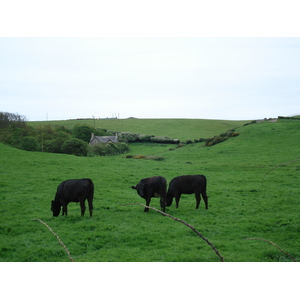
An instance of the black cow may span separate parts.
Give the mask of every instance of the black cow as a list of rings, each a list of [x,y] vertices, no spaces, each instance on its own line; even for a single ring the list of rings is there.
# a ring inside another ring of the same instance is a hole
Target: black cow
[[[91,218],[92,216],[93,205],[92,205],[94,193],[94,185],[91,179],[87,178],[86,179],[82,179],[68,180],[64,181],[58,186],[54,201],[51,202],[51,209],[53,212],[53,216],[57,217],[60,214],[61,206],[63,207],[62,211],[62,215],[67,215],[67,205],[71,202],[80,202],[81,210],[81,216],[84,216],[85,210],[86,210],[85,201],[87,198]]]
[[[182,194],[191,194],[195,193],[196,203],[196,209],[198,209],[201,199],[200,195],[201,193],[205,202],[206,209],[208,209],[208,198],[206,192],[207,181],[205,175],[185,175],[183,176],[179,176],[172,179],[169,185],[167,196],[167,206],[171,206],[174,196],[176,201],[176,208],[178,208],[180,198]]]
[[[160,205],[163,211],[164,212],[165,212],[166,200],[166,194],[167,182],[165,178],[160,176],[154,176],[154,177],[142,179],[136,186],[132,186],[131,189],[136,189],[139,196],[145,199],[146,201],[146,206],[149,206],[152,197],[160,197]],[[150,208],[146,208],[145,207],[144,212],[148,212]]]

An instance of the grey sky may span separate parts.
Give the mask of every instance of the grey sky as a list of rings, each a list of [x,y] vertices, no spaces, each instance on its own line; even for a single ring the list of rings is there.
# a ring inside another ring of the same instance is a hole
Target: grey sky
[[[122,118],[134,117],[141,118],[192,118],[246,120],[290,115],[300,113],[299,103],[300,87],[300,37],[243,38],[233,37],[170,37],[151,37],[145,25],[141,22],[134,27],[141,27],[148,37],[110,37],[81,38],[51,37],[20,37],[13,31],[11,35],[1,35],[0,40],[0,111],[16,112],[25,116],[30,120],[55,120],[77,118],[103,118],[115,116]],[[168,24],[161,13],[156,13],[156,20],[170,26],[176,26],[175,18],[172,14]],[[185,14],[186,23],[190,26],[197,14],[187,5],[190,14]],[[70,14],[72,23],[76,26],[77,35],[83,23],[74,22],[75,15]],[[131,28],[132,22],[119,23],[118,30]],[[45,15],[46,21],[53,20],[55,8],[49,8],[52,16]],[[108,18],[102,10],[101,15],[110,26],[114,22]],[[227,25],[227,29],[238,25],[223,22],[218,28]],[[64,27],[59,27],[52,36],[61,36],[57,32],[63,32]],[[175,4],[174,12],[179,13],[181,8]],[[34,14],[32,18],[41,22],[41,17]],[[56,13],[57,21],[62,21],[62,15]],[[268,26],[279,23],[271,14],[273,23]],[[118,36],[116,29],[110,36]],[[226,15],[226,21],[231,20],[230,15]],[[275,7],[277,11],[281,12],[282,7]],[[34,28],[40,28],[35,21]],[[261,26],[258,32],[265,32]],[[14,23],[7,17],[6,22]],[[152,8],[152,18],[156,11]],[[56,24],[47,22],[50,27]],[[40,36],[34,31],[33,36]],[[268,12],[271,7],[265,6]],[[166,27],[161,26],[163,33]],[[257,14],[256,21],[261,17]],[[203,11],[201,17],[205,18]]]
[[[133,117],[144,118],[197,118],[220,119],[252,119],[299,113],[300,77],[300,38],[0,38],[0,84],[1,111],[17,112],[26,116],[30,120],[45,120],[47,113],[49,120],[92,117],[103,118],[117,115],[121,118]]]

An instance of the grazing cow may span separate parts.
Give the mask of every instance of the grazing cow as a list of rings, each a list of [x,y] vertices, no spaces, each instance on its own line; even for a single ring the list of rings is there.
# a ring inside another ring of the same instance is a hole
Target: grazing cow
[[[160,197],[160,205],[163,211],[164,212],[165,212],[166,200],[166,194],[167,182],[165,178],[160,176],[154,176],[154,177],[142,179],[136,186],[132,186],[131,189],[136,189],[139,196],[145,199],[146,201],[146,206],[149,206],[152,197]],[[150,208],[146,208],[145,207],[144,212],[148,212]]]
[[[207,210],[208,208],[208,198],[206,192],[207,181],[205,175],[185,175],[176,177],[171,180],[167,194],[167,206],[171,206],[174,196],[176,201],[176,208],[178,208],[180,198],[182,194],[191,194],[195,193],[196,203],[196,209],[198,209],[201,199],[200,194],[202,194],[205,204]]]
[[[67,205],[71,202],[80,202],[81,210],[81,216],[84,216],[85,210],[86,210],[85,201],[87,198],[91,218],[92,216],[93,205],[92,205],[94,193],[94,185],[91,179],[87,178],[88,179],[82,179],[68,180],[64,181],[58,186],[54,201],[51,202],[51,209],[53,212],[53,216],[57,217],[60,214],[61,206],[63,207],[62,211],[62,215],[67,215]]]

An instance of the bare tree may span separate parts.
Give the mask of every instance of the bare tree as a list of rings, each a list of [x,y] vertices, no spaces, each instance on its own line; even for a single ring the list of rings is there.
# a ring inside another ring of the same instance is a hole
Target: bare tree
[[[18,113],[0,112],[0,128],[6,128],[12,126],[20,127],[24,127],[25,126],[27,121],[26,117],[18,114]]]

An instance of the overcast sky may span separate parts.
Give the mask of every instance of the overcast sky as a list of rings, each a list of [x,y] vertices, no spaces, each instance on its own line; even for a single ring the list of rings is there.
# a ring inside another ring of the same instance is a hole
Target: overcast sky
[[[300,37],[260,37],[256,38],[220,37],[85,37],[81,38],[71,37],[1,37],[0,39],[0,110],[25,115],[29,121],[42,120],[61,120],[77,118],[135,117],[140,118],[186,118],[248,120],[300,114],[299,102],[300,90]]]

